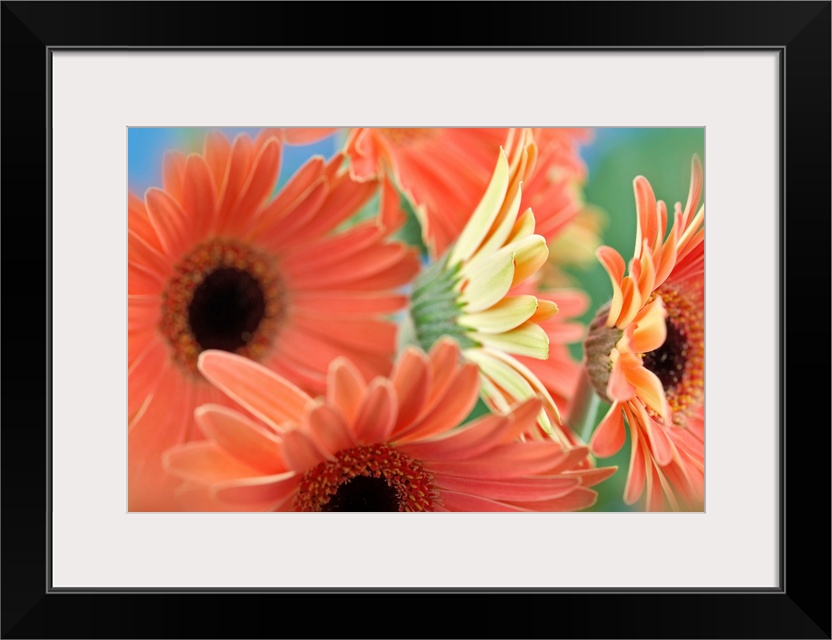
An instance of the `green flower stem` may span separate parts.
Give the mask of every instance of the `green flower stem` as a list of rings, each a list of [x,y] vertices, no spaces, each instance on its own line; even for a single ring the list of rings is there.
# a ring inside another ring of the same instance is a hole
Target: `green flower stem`
[[[588,442],[597,424],[598,409],[603,402],[595,391],[589,377],[587,370],[583,367],[579,384],[565,422],[584,442]]]

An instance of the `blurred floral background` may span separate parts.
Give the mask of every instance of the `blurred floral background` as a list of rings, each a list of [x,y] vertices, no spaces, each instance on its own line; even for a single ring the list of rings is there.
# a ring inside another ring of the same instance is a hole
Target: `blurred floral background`
[[[672,223],[673,205],[679,200],[684,206],[691,183],[691,158],[696,156],[704,162],[704,128],[595,128],[574,147],[587,171],[580,185],[583,208],[574,225],[549,244],[549,259],[557,262],[557,269],[543,270],[543,280],[548,287],[568,287],[583,290],[589,298],[589,307],[574,319],[587,328],[600,308],[612,297],[610,277],[596,255],[597,246],[606,245],[615,250],[628,262],[632,256],[637,232],[637,213],[633,182],[639,174],[647,179],[657,198],[667,203]],[[165,154],[174,150],[186,154],[203,152],[207,130],[203,128],[129,128],[128,133],[128,187],[131,194],[143,199],[146,189],[163,187]],[[598,461],[598,465],[618,467],[619,471],[593,486],[598,498],[585,510],[602,512],[644,510],[643,501],[627,504],[623,499],[631,452],[630,429],[623,446],[615,455]],[[284,144],[276,194],[311,157],[319,155],[329,160],[348,143],[348,130],[340,129],[308,144]],[[420,247],[423,265],[430,262],[417,217],[407,198],[399,194],[406,220],[394,237],[408,244]],[[578,435],[587,443],[609,405],[597,398],[589,407],[590,414],[582,424]],[[262,132],[257,128],[222,128],[211,131],[221,131],[230,141],[242,132],[254,139]],[[378,211],[379,203],[376,195],[353,219],[365,219]],[[576,340],[567,346],[575,361],[581,362],[585,356],[583,340]],[[480,399],[471,416],[484,415],[488,410]]]

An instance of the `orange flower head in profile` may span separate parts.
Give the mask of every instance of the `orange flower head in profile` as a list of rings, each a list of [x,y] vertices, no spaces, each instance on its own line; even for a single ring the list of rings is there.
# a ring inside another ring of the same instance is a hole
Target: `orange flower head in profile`
[[[613,299],[598,312],[585,341],[586,367],[596,392],[612,406],[593,434],[589,445],[596,456],[607,457],[619,451],[625,440],[625,419],[631,436],[631,459],[624,498],[631,505],[646,492],[646,509],[702,510],[704,499],[704,206],[698,209],[704,174],[698,157],[694,156],[689,196],[684,210],[677,202],[673,227],[667,232],[667,209],[663,201],[657,201],[648,181],[639,175],[634,182],[638,219],[635,253],[626,276],[624,259],[610,247],[600,247],[597,255],[610,276],[613,288]]]
[[[242,134],[232,142],[219,132],[208,136],[202,154],[167,154],[162,187],[148,189],[143,200],[129,195],[128,294],[129,499],[131,510],[166,510],[174,507],[171,478],[161,469],[161,451],[198,436],[192,417],[196,405],[223,400],[197,369],[199,354],[208,349],[221,350],[262,363],[311,393],[324,390],[329,361],[346,354],[364,376],[389,374],[395,352],[396,325],[387,317],[407,303],[397,292],[419,269],[415,252],[386,238],[401,222],[396,200],[385,200],[379,217],[340,231],[339,227],[377,192],[377,181],[355,182],[342,166],[343,156],[310,159],[274,197],[281,159],[282,141],[305,141],[303,132],[277,137],[278,130],[265,130],[255,141]]]
[[[199,369],[211,383],[236,402],[244,412],[214,403],[198,407],[195,418],[206,438],[174,447],[164,454],[166,467],[184,481],[178,492],[185,509],[201,511],[468,511],[572,511],[590,507],[598,497],[591,487],[609,476],[615,469],[580,469],[576,467],[588,454],[587,447],[565,449],[553,440],[524,442],[520,436],[533,424],[541,402],[535,398],[513,407],[507,415],[488,415],[461,425],[478,398],[478,368],[461,362],[457,344],[449,339],[439,341],[428,355],[416,348],[406,348],[400,355],[389,377],[379,376],[369,382],[347,358],[338,358],[330,365],[326,395],[313,399],[285,378],[246,357],[210,349],[199,356]]]

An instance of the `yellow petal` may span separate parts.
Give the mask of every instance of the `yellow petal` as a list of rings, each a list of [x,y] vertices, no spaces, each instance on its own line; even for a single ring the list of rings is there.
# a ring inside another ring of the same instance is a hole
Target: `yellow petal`
[[[466,275],[465,287],[458,298],[464,305],[465,312],[470,313],[486,310],[504,297],[511,287],[515,270],[514,263],[514,254],[511,252],[499,251],[472,273]]]
[[[489,334],[478,332],[473,332],[472,337],[483,345],[509,353],[527,356],[538,359],[547,359],[549,352],[549,340],[544,330],[535,323],[525,322],[521,326],[506,332],[495,334]]]
[[[519,211],[521,199],[521,191],[518,187],[514,192],[514,196],[510,204],[504,204],[499,213],[494,224],[493,232],[484,241],[476,253],[491,253],[501,248],[512,230],[517,219],[517,215]]]
[[[499,212],[507,191],[509,182],[509,166],[505,153],[501,148],[494,172],[484,195],[462,232],[453,249],[449,261],[449,265],[453,265],[472,256],[491,227],[494,220]]]
[[[535,218],[531,208],[528,208],[516,221],[510,235],[506,239],[506,245],[522,238],[533,234],[535,230]]]
[[[507,246],[516,246],[515,251],[515,271],[512,286],[524,281],[540,269],[546,262],[548,258],[548,247],[544,237],[539,235],[532,235],[518,241]]]
[[[481,312],[461,315],[458,319],[458,323],[484,333],[501,333],[516,328],[534,315],[538,307],[538,301],[536,297],[531,295],[521,295],[502,299],[498,303],[486,310]]]
[[[666,327],[665,318],[666,314],[661,297],[657,296],[650,304],[641,311],[635,322],[636,326],[633,332],[633,337],[630,347],[635,353],[645,353],[659,348],[664,342],[666,338]]]
[[[560,421],[560,417],[557,407],[546,389],[529,370],[512,357],[502,353],[484,349],[470,349],[463,352],[464,357],[477,365],[482,373],[488,380],[493,381],[492,385],[483,385],[483,390],[488,397],[491,393],[495,393],[493,386],[503,390],[513,400],[512,404],[538,396]],[[552,423],[545,410],[541,409],[537,420],[546,433],[555,433]],[[505,411],[501,407],[506,405],[503,397],[503,403],[497,403],[497,409]]]
[[[533,388],[521,374],[506,363],[491,356],[488,352],[481,349],[469,349],[462,354],[479,367],[482,373],[504,390],[515,400],[524,400],[536,396]]]

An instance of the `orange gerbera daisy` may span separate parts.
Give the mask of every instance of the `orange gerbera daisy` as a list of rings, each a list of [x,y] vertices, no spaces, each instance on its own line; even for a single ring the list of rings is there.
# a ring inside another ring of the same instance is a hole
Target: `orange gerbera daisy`
[[[630,468],[625,491],[625,502],[632,504],[646,491],[646,509],[702,510],[704,491],[704,207],[697,211],[703,180],[701,161],[694,155],[690,191],[684,211],[677,202],[674,223],[667,237],[667,210],[663,201],[657,202],[649,182],[641,175],[634,180],[638,217],[638,227],[635,252],[626,277],[624,259],[610,247],[601,247],[597,254],[613,281],[613,300],[601,309],[591,325],[585,345],[587,371],[597,393],[612,406],[593,434],[590,444],[593,453],[603,458],[615,454],[625,442],[624,418],[629,426],[632,443]]]
[[[459,236],[484,193],[493,173],[493,159],[508,136],[507,128],[358,128],[350,131],[346,147],[354,177],[362,181],[387,172],[393,175],[398,186],[412,202],[422,225],[424,240],[432,256],[440,257]],[[586,173],[577,151],[578,144],[590,139],[590,131],[585,129],[546,128],[533,130],[540,153],[535,172],[524,187],[522,210],[532,207],[535,212],[539,234],[550,240],[581,211],[580,194],[576,184]]]
[[[207,137],[203,155],[170,153],[165,160],[164,189],[149,188],[143,200],[129,195],[128,356],[129,486],[130,510],[165,510],[173,507],[170,479],[161,471],[160,453],[169,446],[193,438],[192,417],[196,405],[221,399],[197,370],[197,358],[204,349],[220,349],[262,362],[304,389],[314,392],[323,391],[329,362],[337,356],[346,353],[365,376],[388,374],[395,352],[396,325],[385,316],[403,307],[407,299],[394,291],[418,272],[418,257],[409,247],[385,239],[402,222],[396,199],[386,198],[379,220],[366,221],[340,233],[335,229],[374,195],[378,182],[354,182],[342,167],[341,154],[326,163],[320,156],[307,162],[275,197],[271,197],[280,171],[281,141],[268,131],[255,140],[241,134],[232,142],[217,132]]]
[[[389,378],[379,376],[369,383],[345,357],[331,363],[326,396],[314,400],[284,378],[245,357],[209,350],[199,356],[199,368],[206,378],[260,421],[223,406],[212,404],[197,408],[196,418],[207,439],[178,446],[165,453],[166,468],[186,481],[179,493],[189,511],[571,511],[592,506],[597,493],[589,487],[608,477],[614,469],[575,469],[588,454],[587,447],[564,449],[553,440],[524,442],[519,438],[534,422],[541,403],[535,398],[513,408],[509,415],[489,415],[459,427],[476,402],[479,384],[476,366],[460,363],[459,347],[451,340],[440,340],[428,355],[412,347],[402,352]]]

